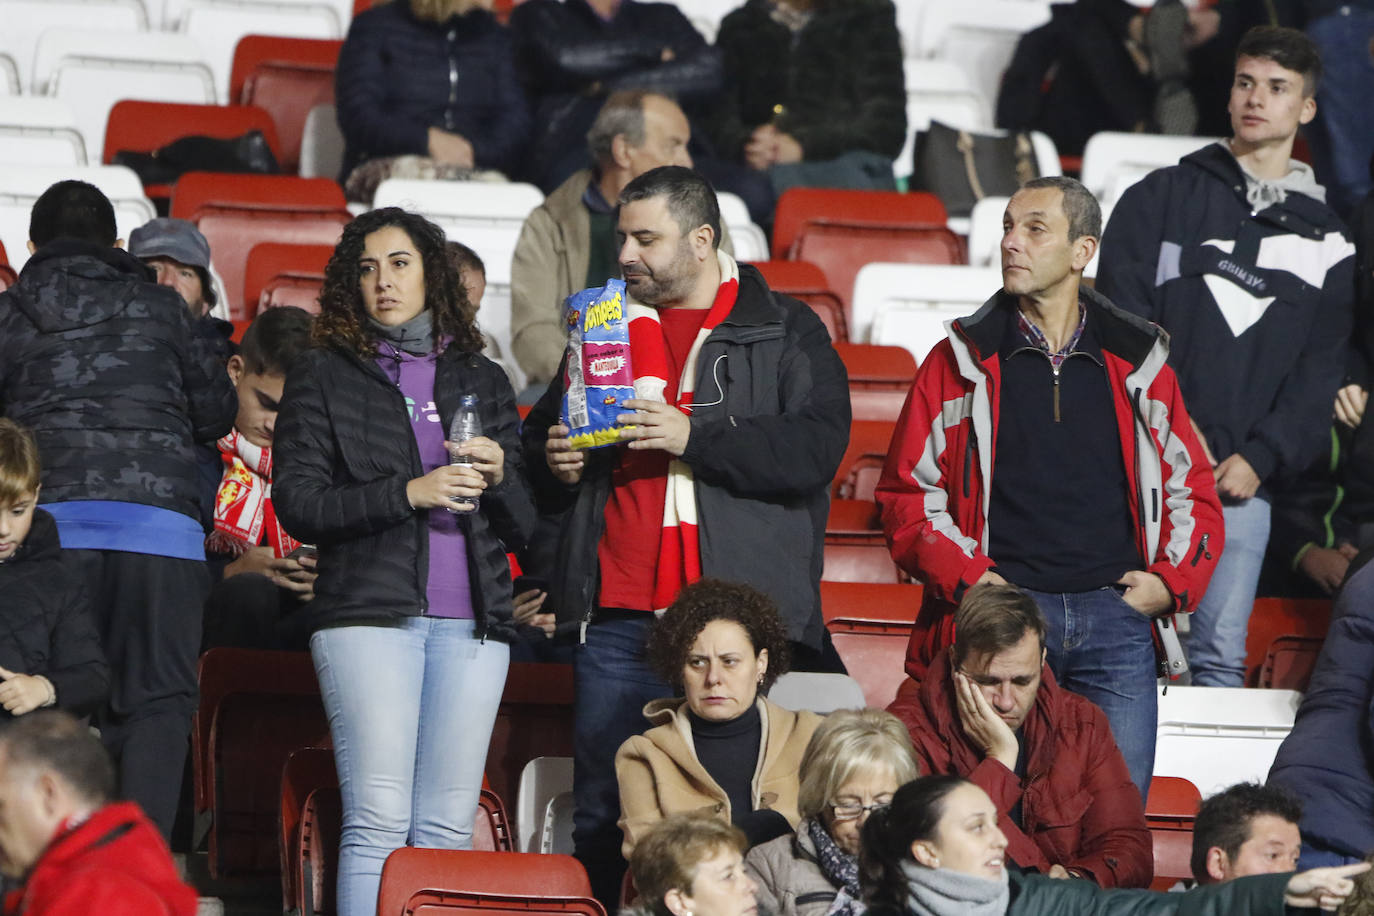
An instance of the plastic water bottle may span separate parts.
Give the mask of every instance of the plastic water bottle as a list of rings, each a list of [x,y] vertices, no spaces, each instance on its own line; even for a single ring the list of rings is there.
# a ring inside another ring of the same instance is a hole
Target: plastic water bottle
[[[450,426],[448,438],[451,448],[455,450],[451,455],[451,465],[471,466],[474,462],[471,456],[455,454],[457,447],[465,442],[483,435],[478,407],[479,399],[474,393],[462,396],[459,409],[455,414]],[[479,497],[452,497],[452,501],[458,504],[447,511],[459,514],[469,514],[477,511],[479,504]]]

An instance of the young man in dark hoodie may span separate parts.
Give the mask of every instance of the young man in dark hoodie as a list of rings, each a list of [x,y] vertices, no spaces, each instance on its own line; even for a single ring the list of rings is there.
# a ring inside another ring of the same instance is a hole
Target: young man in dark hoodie
[[[1189,411],[1205,442],[1225,511],[1226,547],[1205,597],[1193,616],[1188,651],[1194,685],[1242,686],[1245,678],[1246,630],[1270,528],[1270,494],[1266,484],[1304,470],[1327,442],[1333,401],[1344,372],[1352,319],[1354,246],[1309,167],[1290,158],[1297,130],[1314,117],[1321,62],[1312,41],[1296,30],[1261,26],[1247,33],[1239,46],[1229,107],[1234,136],[1185,157],[1178,165],[1156,171],[1124,193],[1103,236],[1097,289],[1121,306],[1161,325],[1170,335],[1170,365],[1176,370]]]
[[[0,295],[0,402],[6,415],[33,430],[43,461],[42,503],[56,522],[63,546],[85,577],[113,675],[108,705],[96,716],[102,739],[117,761],[120,795],[138,802],[164,834],[171,831],[195,699],[201,611],[209,585],[198,502],[194,445],[227,434],[235,418],[237,396],[221,364],[192,343],[191,319],[179,293],[156,284],[151,270],[117,246],[113,206],[97,188],[80,181],[63,181],[46,190],[33,207],[30,225],[30,257],[17,284]]]

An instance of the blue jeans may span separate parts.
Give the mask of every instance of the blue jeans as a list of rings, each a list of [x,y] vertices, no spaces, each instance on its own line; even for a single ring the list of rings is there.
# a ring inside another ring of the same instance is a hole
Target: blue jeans
[[[1317,92],[1317,116],[1305,134],[1308,138],[1318,179],[1327,187],[1328,203],[1345,217],[1371,189],[1369,162],[1374,149],[1374,120],[1368,117],[1368,101],[1374,89],[1374,64],[1370,60],[1369,43],[1374,36],[1374,11],[1351,3],[1307,24],[1307,33],[1320,50],[1324,73]]]
[[[382,867],[389,853],[404,845],[438,848],[470,848],[475,811],[478,806],[488,746],[508,668],[508,647],[499,641],[474,639],[474,621],[415,616],[391,625],[337,627],[316,631],[309,642],[333,738],[343,809],[338,884],[338,916],[375,916]]]
[[[1106,587],[1087,592],[1049,593],[1025,590],[1036,602],[1047,622],[1047,662],[1061,687],[1091,700],[1104,711],[1133,781],[1145,799],[1152,776],[1157,728],[1157,668],[1151,621],[1126,603],[1118,588]]]
[[[674,695],[673,689],[659,678],[644,662],[644,645],[654,619],[649,612],[632,616],[614,617],[587,626],[585,643],[579,646],[575,655],[574,794],[575,808],[573,837],[575,854],[589,873],[594,894],[613,913],[618,903],[620,884],[626,866],[621,851],[623,835],[617,824],[620,815],[619,790],[613,760],[622,743],[649,728],[641,710],[648,701]]]
[[[1193,686],[1244,687],[1246,671],[1246,634],[1270,531],[1270,505],[1263,498],[1253,498],[1224,506],[1225,545],[1204,596],[1191,618],[1186,647]]]

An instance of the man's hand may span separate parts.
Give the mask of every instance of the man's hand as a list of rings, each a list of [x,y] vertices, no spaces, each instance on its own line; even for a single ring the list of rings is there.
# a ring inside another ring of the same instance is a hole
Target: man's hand
[[[1046,874],[1047,877],[1055,879],[1071,879],[1075,877],[1060,864],[1054,864]]]
[[[1358,553],[1357,549],[1347,542],[1343,542],[1335,548],[1310,547],[1303,553],[1297,567],[1328,594],[1332,594],[1343,582],[1351,562]]]
[[[497,487],[504,479],[504,453],[502,448],[496,441],[484,436],[471,439],[456,446],[445,440],[445,448],[452,457],[467,456],[472,458],[472,466],[481,473],[488,487]]]
[[[273,548],[269,546],[259,546],[251,548],[234,560],[228,563],[224,569],[224,575],[226,579],[240,574],[253,573],[271,577],[273,573],[273,564],[276,558]]]
[[[1010,726],[998,716],[974,682],[961,672],[955,671],[954,676],[957,708],[965,734],[987,757],[999,760],[1010,770],[1014,769],[1018,754],[1018,744],[1014,733]]]
[[[982,574],[974,585],[992,584],[997,585],[1008,585],[1007,580],[999,574],[990,569]]]
[[[554,477],[566,485],[574,485],[579,482],[585,465],[585,453],[581,450],[572,448],[569,428],[560,424],[549,427],[545,448],[546,463]]]
[[[56,700],[55,688],[47,678],[41,676],[12,672],[0,667],[0,706],[15,716],[19,716],[46,705],[54,704]]]
[[[746,164],[754,170],[765,171],[778,161],[778,131],[770,124],[765,124],[755,128],[746,144],[743,151]]]
[[[527,624],[543,630],[546,638],[552,638],[555,627],[555,615],[551,613],[539,613],[547,597],[547,592],[537,589],[531,589],[514,596],[514,609],[513,616],[516,623]]]
[[[1350,428],[1355,429],[1360,425],[1368,402],[1369,392],[1358,385],[1352,384],[1343,387],[1338,390],[1334,404],[1333,415],[1335,419]]]
[[[777,132],[775,144],[775,164],[791,164],[801,162],[804,157],[804,151],[799,142],[791,134]]]
[[[287,557],[274,561],[274,571],[272,578],[275,584],[294,593],[299,600],[304,601],[312,600],[314,596],[313,587],[318,575],[315,571],[318,558],[312,555],[303,555],[297,558]]]
[[[618,414],[617,420],[621,425],[635,427],[620,429],[620,439],[629,442],[630,449],[660,449],[678,458],[684,453],[691,431],[689,418],[678,408],[662,402],[633,398],[622,403],[635,412]]]
[[[475,160],[472,144],[463,136],[431,126],[428,131],[428,155],[438,163],[457,166],[463,168],[475,168]]]
[[[416,509],[449,508],[460,509],[470,509],[472,505],[461,500],[479,496],[486,487],[485,479],[475,466],[455,465],[445,465],[436,468],[422,477],[413,479],[406,484],[406,495],[411,506]]]
[[[1295,874],[1285,888],[1285,905],[1306,908],[1319,907],[1323,910],[1334,911],[1354,890],[1353,877],[1362,874],[1370,868],[1370,863],[1363,862],[1345,866],[1316,868]]]
[[[1151,618],[1173,611],[1175,607],[1175,600],[1162,578],[1156,574],[1141,570],[1133,570],[1125,573],[1116,583],[1127,587],[1122,595],[1123,600],[1140,613]]]
[[[1219,495],[1236,500],[1245,500],[1254,496],[1260,484],[1260,480],[1249,463],[1238,452],[1230,456],[1215,467],[1214,474]]]

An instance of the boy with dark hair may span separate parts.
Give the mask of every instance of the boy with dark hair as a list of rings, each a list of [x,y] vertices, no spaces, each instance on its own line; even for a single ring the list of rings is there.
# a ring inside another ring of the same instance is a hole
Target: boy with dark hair
[[[1296,869],[1301,846],[1299,827],[1303,807],[1297,798],[1282,788],[1254,783],[1239,783],[1202,801],[1195,820],[1190,865],[1195,878],[1201,884],[1216,883],[1253,875],[1289,872]]]
[[[278,522],[271,502],[272,446],[275,422],[288,369],[298,355],[310,346],[311,315],[296,307],[278,307],[260,313],[243,336],[238,353],[228,360],[227,372],[237,391],[239,407],[234,429],[217,443],[224,467],[214,501],[214,529],[205,542],[213,571],[221,572],[205,606],[204,648],[231,646],[246,648],[304,648],[305,631],[293,632],[287,622],[293,612],[313,597],[314,552],[291,537]]]
[[[1314,118],[1321,63],[1311,40],[1296,30],[1264,26],[1248,31],[1239,45],[1229,105],[1233,136],[1184,157],[1178,165],[1155,171],[1124,193],[1103,236],[1097,289],[1124,308],[1161,325],[1171,338],[1169,363],[1177,373],[1186,403],[1205,445],[1224,511],[1226,545],[1207,593],[1192,618],[1188,652],[1194,685],[1241,686],[1244,678],[1246,630],[1271,524],[1272,483],[1303,472],[1327,442],[1333,401],[1344,374],[1352,320],[1354,247],[1309,167],[1290,157],[1299,127]]]
[[[117,761],[121,796],[137,801],[165,834],[171,830],[196,694],[196,662],[200,639],[200,610],[209,587],[198,501],[195,444],[221,437],[230,427],[235,412],[235,393],[221,366],[194,341],[190,315],[179,293],[156,284],[151,269],[117,246],[113,207],[99,189],[81,181],[62,181],[43,192],[30,213],[30,257],[16,285],[0,294],[0,395],[4,413],[32,430],[43,459],[42,503],[56,523],[64,550],[86,581],[112,673],[110,701],[97,717],[102,739]]]
[[[63,556],[55,522],[47,512],[37,508],[41,470],[37,447],[30,433],[8,418],[0,418],[0,593],[6,596],[0,607],[0,706],[11,716],[20,716],[42,707],[56,705],[83,716],[95,712],[108,697],[109,673],[89,607],[87,592],[79,571]]]

